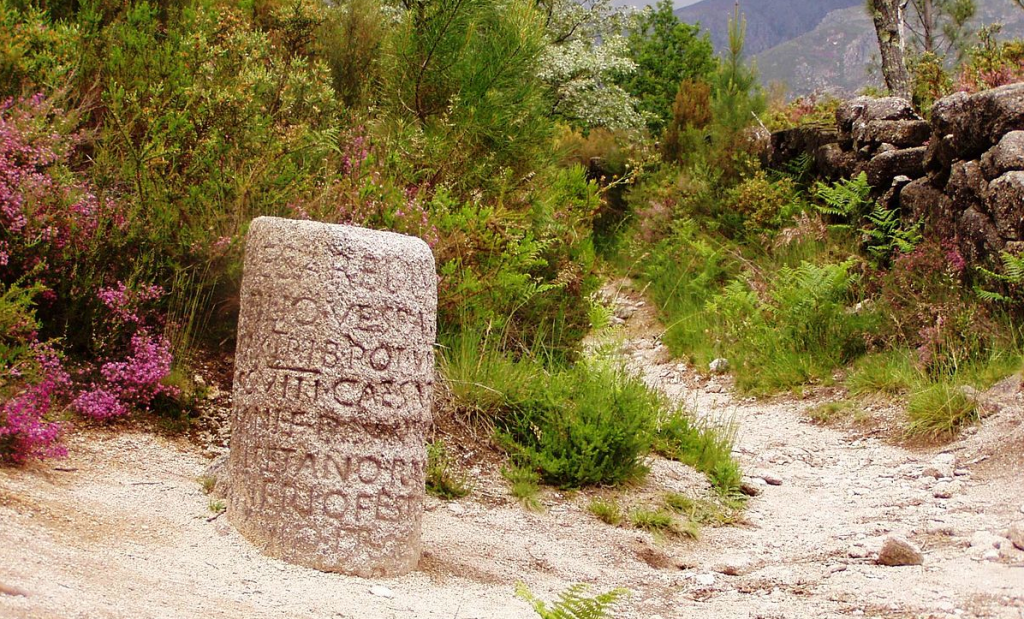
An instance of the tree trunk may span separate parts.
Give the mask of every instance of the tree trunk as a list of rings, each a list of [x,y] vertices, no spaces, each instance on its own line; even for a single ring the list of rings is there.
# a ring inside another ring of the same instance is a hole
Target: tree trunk
[[[905,57],[905,45],[903,25],[903,7],[900,0],[869,0],[868,6],[873,19],[879,43],[883,75],[891,95],[911,101],[910,79]]]

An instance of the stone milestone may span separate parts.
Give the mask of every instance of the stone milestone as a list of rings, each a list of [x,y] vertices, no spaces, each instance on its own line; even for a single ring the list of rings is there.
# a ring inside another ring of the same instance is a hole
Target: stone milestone
[[[419,558],[425,470],[425,435],[430,423],[436,328],[436,275],[433,256],[425,243],[413,237],[346,226],[262,217],[252,222],[247,240],[236,356],[229,465],[228,520],[267,555],[307,567],[368,577],[401,575],[415,568]]]

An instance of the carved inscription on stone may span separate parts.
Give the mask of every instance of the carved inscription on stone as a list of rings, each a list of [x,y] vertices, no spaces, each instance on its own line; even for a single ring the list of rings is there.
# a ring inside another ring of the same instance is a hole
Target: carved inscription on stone
[[[252,223],[247,241],[237,348],[229,464],[231,485],[228,517],[240,532],[272,556],[319,569],[368,576],[392,576],[412,570],[418,561],[425,472],[425,433],[430,422],[436,328],[436,276],[430,248],[416,238],[352,227],[260,217]]]

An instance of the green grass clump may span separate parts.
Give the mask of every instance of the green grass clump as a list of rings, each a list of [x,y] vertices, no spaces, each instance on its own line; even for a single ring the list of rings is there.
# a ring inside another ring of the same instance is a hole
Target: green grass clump
[[[213,476],[209,475],[201,475],[198,479],[204,494],[210,494],[215,488],[217,483],[217,479]]]
[[[699,525],[689,520],[680,523],[670,511],[661,508],[657,509],[638,507],[629,512],[630,523],[636,528],[647,531],[656,535],[688,537],[696,540],[699,536]]]
[[[911,395],[907,407],[908,424],[907,431],[910,436],[936,439],[950,438],[956,435],[964,425],[974,422],[978,419],[978,404],[975,398],[967,396],[961,386],[946,382],[938,382],[929,385]]]
[[[737,521],[739,513],[743,506],[743,499],[720,498],[716,500],[695,499],[681,493],[669,492],[664,495],[663,499],[667,507],[675,513],[686,516],[687,520],[695,525],[704,525],[723,526],[733,524]]]
[[[588,511],[602,521],[608,524],[616,526],[622,523],[624,517],[621,509],[616,500],[605,500],[600,498],[596,498],[589,503],[587,507]]]
[[[909,392],[920,380],[920,371],[914,367],[912,352],[904,348],[865,356],[855,362],[852,370],[846,380],[846,385],[852,395],[861,395],[871,393],[880,393],[894,395]]]
[[[539,500],[541,479],[539,474],[533,470],[523,466],[508,465],[502,469],[502,475],[510,484],[510,492],[516,498],[530,511],[542,511],[542,505]]]
[[[816,424],[825,425],[837,422],[847,418],[854,414],[855,406],[854,402],[850,400],[840,400],[840,401],[824,403],[809,409],[807,413],[811,420]]]
[[[445,335],[441,338],[440,371],[445,378],[445,384],[450,396],[451,405],[457,415],[467,422],[487,427],[493,427],[495,421],[505,415],[513,404],[525,398],[529,391],[544,372],[544,366],[534,357],[526,356],[517,359],[508,353],[497,348],[495,343],[487,335],[475,330],[467,330],[455,335]]]
[[[732,456],[732,450],[734,435],[732,430],[713,426],[696,420],[681,410],[677,410],[660,422],[654,442],[654,450],[665,457],[682,462],[705,474],[718,492],[724,495],[736,494],[740,486],[742,475],[738,464]]]
[[[227,506],[225,501],[218,499],[211,499],[208,503],[208,509],[215,514],[221,514],[226,510]]]
[[[441,499],[450,500],[461,498],[469,494],[471,490],[465,474],[456,471],[456,466],[452,461],[444,445],[440,440],[429,444],[427,450],[428,458],[426,472],[426,489],[428,493]]]
[[[660,509],[638,508],[631,509],[629,513],[630,522],[634,527],[651,532],[660,533],[667,533],[671,531],[675,523],[674,519],[671,513]]]

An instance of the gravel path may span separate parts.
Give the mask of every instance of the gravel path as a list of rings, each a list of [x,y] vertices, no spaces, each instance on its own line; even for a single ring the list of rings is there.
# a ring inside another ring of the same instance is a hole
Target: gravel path
[[[704,530],[700,541],[656,540],[646,533],[602,524],[584,510],[595,491],[564,496],[547,491],[543,513],[528,512],[511,498],[493,470],[472,470],[476,492],[457,503],[429,500],[424,520],[424,558],[417,573],[380,582],[306,570],[261,556],[212,511],[197,479],[209,463],[206,448],[140,430],[83,430],[69,436],[70,457],[64,461],[0,470],[0,617],[263,618],[524,618],[537,616],[513,592],[520,581],[547,600],[573,582],[587,582],[600,589],[623,585],[632,591],[615,616],[625,618],[724,617],[965,617],[1024,618],[1024,556],[1002,536],[1013,522],[1024,520],[1023,405],[1009,407],[987,419],[981,431],[943,448],[907,449],[871,435],[809,424],[804,409],[821,400],[788,398],[761,402],[734,399],[724,379],[706,380],[668,357],[657,341],[659,326],[636,293],[619,291],[619,303],[632,315],[615,338],[633,369],[704,416],[738,423],[737,453],[759,496],[750,499],[745,524]],[[625,491],[623,501],[639,501],[668,490],[696,493],[707,489],[703,477],[677,463],[652,458],[652,474],[644,486]],[[880,545],[889,534],[900,534],[924,550],[923,566],[885,567],[873,563]]]

